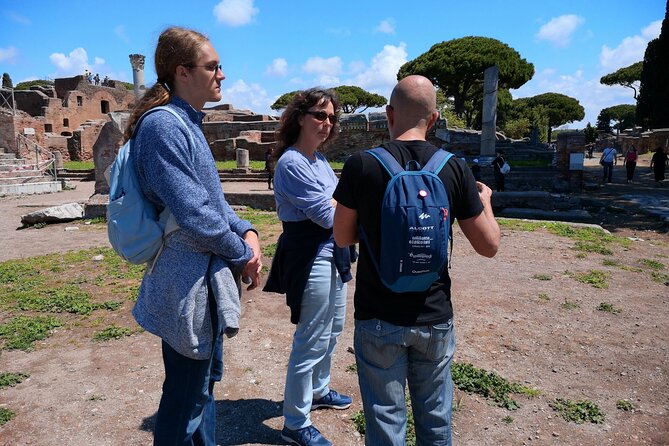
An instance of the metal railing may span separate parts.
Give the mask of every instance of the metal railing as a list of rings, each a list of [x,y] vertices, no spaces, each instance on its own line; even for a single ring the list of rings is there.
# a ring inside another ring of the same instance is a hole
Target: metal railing
[[[50,151],[40,146],[36,141],[32,140],[21,134],[16,134],[16,141],[17,157],[27,160],[27,163],[16,167],[14,171],[24,170],[31,171],[40,171],[42,175],[47,175],[52,176],[55,182],[57,179],[56,156]]]

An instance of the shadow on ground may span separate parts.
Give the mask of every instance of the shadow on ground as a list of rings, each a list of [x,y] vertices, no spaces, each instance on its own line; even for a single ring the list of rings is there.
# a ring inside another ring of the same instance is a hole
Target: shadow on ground
[[[265,422],[270,419],[282,416],[282,403],[265,399],[243,399],[239,400],[222,400],[216,401],[217,424],[216,443],[224,446],[243,445],[250,444],[283,445],[286,443],[280,438],[280,431],[268,426]],[[142,431],[153,432],[156,418],[156,413],[150,417],[144,418],[140,427]]]

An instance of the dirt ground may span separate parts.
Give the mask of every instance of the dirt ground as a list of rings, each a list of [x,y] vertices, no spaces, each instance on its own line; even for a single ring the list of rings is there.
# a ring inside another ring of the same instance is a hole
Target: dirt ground
[[[613,256],[588,253],[585,258],[572,249],[574,240],[554,235],[544,230],[529,232],[503,229],[500,252],[493,260],[477,257],[457,228],[451,270],[458,345],[455,361],[467,362],[539,391],[538,397],[514,395],[521,407],[512,411],[496,406],[485,398],[456,390],[453,423],[455,445],[669,445],[669,286],[651,280],[650,270],[638,261],[648,259],[665,264],[664,274],[669,274],[669,235],[649,230],[622,227],[614,234],[633,239],[629,247],[613,244]],[[143,332],[119,340],[102,343],[92,342],[87,334],[72,328],[60,329],[30,352],[1,351],[0,372],[29,372],[30,378],[17,386],[0,390],[0,407],[11,409],[17,416],[0,428],[0,445],[151,445],[151,431],[161,392],[163,372],[158,338]],[[238,336],[225,342],[225,377],[216,388],[218,428],[217,437],[219,445],[267,445],[284,444],[280,438],[283,386],[293,330],[283,296],[253,291],[242,295],[242,328]],[[86,226],[80,222],[17,231],[20,216],[35,207],[70,202],[86,196],[91,183],[80,183],[78,190],[49,195],[18,198],[0,198],[0,261],[54,252],[106,245],[106,232],[97,225]],[[352,353],[354,280],[349,286],[347,325],[335,353],[332,371],[332,387],[353,397],[353,405],[346,411],[314,411],[312,421],[335,445],[363,445],[350,418],[361,406],[356,375],[346,369],[355,361]],[[557,398],[593,401],[606,414],[603,424],[576,424],[565,421],[549,406]],[[609,287],[601,290],[575,280],[572,275],[597,269],[609,273]],[[133,328],[130,301],[118,312],[116,324]],[[620,310],[618,315],[596,309],[603,301]],[[615,406],[622,398],[629,401],[635,410],[624,412]],[[603,266],[603,259],[615,260],[619,266]],[[537,280],[540,274],[551,280]]]

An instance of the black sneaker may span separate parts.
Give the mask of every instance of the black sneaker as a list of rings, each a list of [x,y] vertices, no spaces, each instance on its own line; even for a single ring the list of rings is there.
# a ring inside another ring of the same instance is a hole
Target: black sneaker
[[[348,396],[339,393],[334,390],[330,390],[330,392],[323,397],[315,400],[312,403],[312,410],[322,408],[330,408],[338,410],[343,410],[349,408],[353,400]]]
[[[285,441],[292,445],[303,446],[330,446],[333,444],[323,437],[319,431],[312,425],[311,425],[304,428],[292,430],[284,426],[281,433],[281,438]]]

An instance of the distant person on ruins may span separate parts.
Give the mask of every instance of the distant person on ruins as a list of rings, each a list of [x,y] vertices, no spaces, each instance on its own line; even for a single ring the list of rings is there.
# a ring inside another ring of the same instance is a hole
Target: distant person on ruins
[[[662,147],[657,147],[651,159],[650,166],[653,171],[655,181],[657,186],[661,186],[663,181],[665,177],[666,166],[668,158]]]
[[[627,183],[632,183],[633,181],[634,174],[637,163],[638,155],[636,148],[632,145],[628,150],[624,157],[623,164],[626,169],[627,179]]]
[[[161,210],[168,209],[167,225],[173,220],[179,228],[165,238],[162,250],[144,274],[133,314],[139,325],[147,331],[160,337],[165,376],[154,428],[154,445],[216,445],[216,406],[214,396],[214,383],[221,380],[223,369],[222,352],[223,334],[234,336],[238,330],[240,287],[240,277],[250,279],[249,290],[257,286],[262,265],[258,235],[250,223],[239,218],[226,202],[211,151],[201,130],[204,103],[221,100],[221,82],[225,79],[218,54],[206,36],[192,30],[172,26],[160,34],[154,56],[157,81],[139,101],[132,112],[124,136],[125,141],[134,136],[130,162],[134,162],[141,190]],[[146,111],[157,106],[165,106],[177,114],[159,109],[137,122]]]
[[[351,398],[332,389],[330,385],[332,356],[345,322],[347,290],[346,282],[352,279],[349,248],[335,247],[332,230],[336,202],[331,198],[338,181],[327,160],[318,150],[337,136],[337,124],[340,111],[338,98],[333,91],[315,88],[296,93],[281,116],[274,155],[276,166],[274,181],[276,208],[283,227],[264,291],[284,293],[291,313],[291,322],[296,325],[286,375],[283,407],[284,425],[281,434],[283,440],[298,446],[327,446],[331,444],[312,423],[310,412],[317,408],[347,409],[351,404]]]
[[[96,86],[99,85],[100,81],[100,79],[99,74],[96,73],[95,77],[94,75],[94,81]]]
[[[105,76],[102,82],[102,86],[109,86],[109,80],[108,76]]]
[[[497,156],[492,162],[494,177],[496,191],[500,192],[505,190],[505,175],[501,171],[502,166],[505,164],[504,153],[501,149],[496,151]]]
[[[265,153],[265,169],[268,175],[268,190],[273,190],[273,182],[275,165],[271,147],[270,149],[269,147]]]
[[[603,168],[603,175],[602,182],[610,183],[612,182],[613,168],[614,164],[617,164],[617,152],[615,147],[606,147],[603,151],[600,160],[600,164]]]

